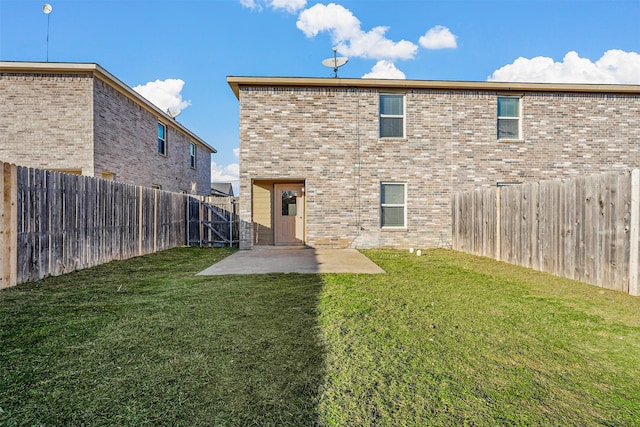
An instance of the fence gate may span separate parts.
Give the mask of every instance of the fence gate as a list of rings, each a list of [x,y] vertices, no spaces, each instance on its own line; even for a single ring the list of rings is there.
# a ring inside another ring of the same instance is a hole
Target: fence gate
[[[187,203],[187,246],[203,246],[220,247],[227,246],[231,247],[237,245],[239,241],[239,236],[237,222],[237,198],[229,197],[209,197],[205,199],[194,197],[189,197]]]

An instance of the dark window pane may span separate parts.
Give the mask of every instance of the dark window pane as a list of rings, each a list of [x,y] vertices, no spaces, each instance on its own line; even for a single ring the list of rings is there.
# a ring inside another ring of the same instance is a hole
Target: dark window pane
[[[498,139],[519,139],[518,124],[518,120],[506,119],[498,119]]]
[[[403,118],[395,118],[381,117],[380,122],[380,137],[403,137]]]
[[[296,203],[297,197],[297,192],[293,190],[287,190],[281,192],[282,202],[282,216],[295,216],[297,212],[297,207]]]
[[[404,207],[382,207],[382,227],[404,227]]]
[[[381,204],[404,204],[404,184],[382,184],[381,191]]]
[[[403,95],[380,95],[380,114],[387,115],[403,115]]]
[[[519,117],[519,98],[498,98],[498,117]]]

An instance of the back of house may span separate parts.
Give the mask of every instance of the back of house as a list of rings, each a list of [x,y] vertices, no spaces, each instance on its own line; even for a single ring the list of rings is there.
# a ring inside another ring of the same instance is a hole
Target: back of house
[[[631,169],[640,166],[640,85],[549,84],[311,78],[228,77],[228,83],[240,101],[240,192],[241,248],[250,248],[254,245],[306,245],[314,247],[399,248],[447,246],[451,238],[451,195],[455,192],[499,185]]]

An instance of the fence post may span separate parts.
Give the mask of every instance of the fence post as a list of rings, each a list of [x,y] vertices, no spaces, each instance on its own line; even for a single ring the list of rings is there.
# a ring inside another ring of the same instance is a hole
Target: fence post
[[[157,228],[158,206],[158,189],[154,189],[154,196],[153,207],[154,211],[153,224],[153,249],[152,253],[158,252],[157,251],[157,236],[158,232]]]
[[[138,255],[143,255],[143,199],[143,188],[141,185],[139,188],[139,208],[138,217],[139,221],[138,228]]]
[[[636,296],[640,296],[640,285],[638,282],[638,259],[639,255],[640,221],[640,169],[633,169],[631,175],[631,201],[630,230],[629,237],[630,241],[629,290],[629,294]]]
[[[229,220],[229,247],[233,247],[233,212],[233,199],[228,199],[229,210],[228,208]]]
[[[501,187],[497,185],[496,190],[496,214],[495,221],[496,219],[495,236],[495,259],[499,261],[501,260]]]
[[[186,201],[185,206],[185,229],[186,245],[190,247],[190,236],[189,232],[190,226],[190,222],[189,209],[190,199],[188,195],[185,196]]]
[[[0,255],[0,289],[17,285],[17,166],[7,163],[0,163],[2,166],[2,173],[0,176]]]

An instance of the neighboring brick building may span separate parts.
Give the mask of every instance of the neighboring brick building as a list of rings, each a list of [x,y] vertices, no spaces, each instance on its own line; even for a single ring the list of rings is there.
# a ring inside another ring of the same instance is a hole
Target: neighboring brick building
[[[497,185],[626,169],[640,166],[640,85],[543,84],[354,79],[229,77],[227,81],[240,101],[240,190],[241,248],[250,248],[255,244],[304,244],[314,247],[431,247],[450,242],[451,230],[450,198],[453,192]]]
[[[211,156],[216,150],[175,120],[96,64],[0,62],[0,160],[24,166],[75,173],[171,191],[206,195],[210,194],[210,174]]]

